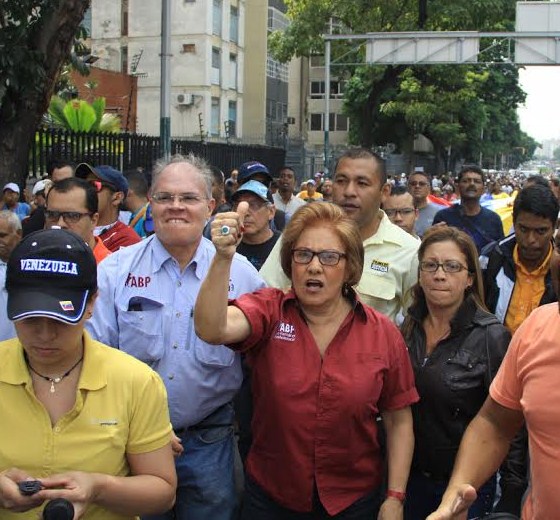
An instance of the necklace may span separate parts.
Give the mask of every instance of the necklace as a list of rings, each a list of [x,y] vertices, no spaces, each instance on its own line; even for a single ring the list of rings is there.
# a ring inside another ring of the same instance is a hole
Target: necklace
[[[61,382],[65,378],[81,363],[83,359],[83,354],[82,357],[68,370],[62,375],[57,377],[51,377],[41,374],[34,369],[30,364],[27,358],[27,356],[25,357],[27,365],[31,371],[43,379],[51,383],[50,393],[55,393],[55,385]]]

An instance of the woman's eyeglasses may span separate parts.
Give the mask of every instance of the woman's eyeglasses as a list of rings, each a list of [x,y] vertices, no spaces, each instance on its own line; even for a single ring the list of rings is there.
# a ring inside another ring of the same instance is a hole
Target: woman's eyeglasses
[[[457,261],[451,260],[440,263],[433,261],[424,261],[420,262],[420,270],[426,272],[434,273],[441,267],[445,273],[457,273],[463,270],[468,270],[468,268]]]
[[[304,248],[292,249],[292,257],[295,263],[302,264],[309,264],[316,255],[318,258],[320,263],[325,266],[337,266],[341,258],[345,258],[346,254],[335,251],[328,250],[318,251],[314,251]]]

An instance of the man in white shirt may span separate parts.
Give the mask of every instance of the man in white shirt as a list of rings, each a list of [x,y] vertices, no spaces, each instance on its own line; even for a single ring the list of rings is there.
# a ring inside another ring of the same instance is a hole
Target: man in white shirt
[[[279,172],[278,184],[279,184],[277,193],[273,194],[273,198],[275,207],[285,212],[289,217],[300,207],[306,204],[304,200],[297,197],[294,194],[296,180],[294,170],[287,166],[283,166]]]

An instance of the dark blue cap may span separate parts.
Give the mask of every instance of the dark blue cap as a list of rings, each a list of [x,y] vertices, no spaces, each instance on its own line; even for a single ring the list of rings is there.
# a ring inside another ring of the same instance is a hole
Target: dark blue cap
[[[122,173],[110,166],[106,165],[93,167],[86,163],[82,163],[77,166],[75,173],[76,177],[85,179],[91,173],[101,180],[112,185],[117,192],[123,192],[126,198],[128,191],[128,182]]]
[[[239,167],[237,180],[239,184],[246,182],[252,178],[255,174],[259,173],[263,173],[269,178],[270,182],[274,179],[273,178],[269,171],[267,167],[261,163],[257,161],[250,161],[244,163]]]

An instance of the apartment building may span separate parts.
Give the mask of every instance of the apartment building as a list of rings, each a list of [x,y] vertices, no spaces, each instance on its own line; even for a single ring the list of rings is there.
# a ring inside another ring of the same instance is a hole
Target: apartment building
[[[171,12],[171,136],[234,139],[243,137],[244,83],[244,52],[245,0],[172,0]],[[110,70],[126,72],[137,77],[137,132],[153,135],[159,134],[160,99],[161,3],[147,0],[92,0],[91,15],[91,39],[92,53],[100,58],[96,66]]]

